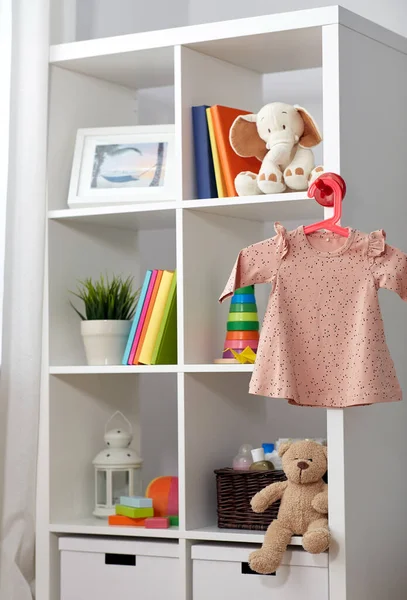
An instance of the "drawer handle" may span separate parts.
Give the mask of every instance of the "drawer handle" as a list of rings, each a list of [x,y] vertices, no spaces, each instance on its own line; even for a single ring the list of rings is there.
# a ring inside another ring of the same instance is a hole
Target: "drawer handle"
[[[242,562],[241,565],[241,572],[242,574],[257,575],[262,575],[252,570],[248,562]],[[272,572],[274,573],[267,574],[267,576],[276,576],[276,572]]]
[[[121,554],[105,553],[105,565],[117,565],[132,566],[136,566],[136,555]]]

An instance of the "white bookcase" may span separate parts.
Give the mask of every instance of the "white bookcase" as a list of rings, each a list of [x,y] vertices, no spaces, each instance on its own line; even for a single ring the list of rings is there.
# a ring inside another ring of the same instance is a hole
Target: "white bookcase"
[[[405,461],[407,457],[406,408],[403,404],[341,410],[290,407],[284,400],[265,399],[247,395],[251,366],[213,365],[222,348],[228,307],[216,303],[240,248],[273,234],[273,222],[280,219],[288,229],[322,216],[322,209],[304,193],[225,199],[195,200],[191,106],[199,104],[224,104],[256,111],[267,102],[279,100],[307,105],[323,127],[324,142],[317,151],[327,170],[339,171],[349,184],[344,206],[344,223],[365,230],[386,228],[389,242],[406,250],[405,154],[407,89],[407,40],[336,6],[312,10],[51,46],[50,55],[47,269],[38,483],[37,554],[37,599],[59,600],[59,535],[172,538],[178,541],[182,600],[192,598],[191,546],[199,540],[252,544],[262,542],[262,533],[217,529],[214,469],[230,464],[241,442],[257,444],[281,437],[327,437],[329,448],[330,524],[334,540],[329,555],[329,600],[401,599],[407,586],[405,555],[407,547]],[[77,317],[69,305],[69,293],[78,278],[109,272],[132,274],[140,283],[147,267],[178,269],[178,362],[177,366],[86,367]],[[66,203],[75,137],[78,128],[174,122],[176,131],[177,200],[153,204],[69,210]],[[144,481],[165,473],[180,475],[180,528],[161,531],[108,527],[105,521],[93,518],[93,457],[103,445],[104,423],[117,408],[125,412],[136,432],[135,442],[144,460]],[[388,339],[402,385],[407,389],[406,310],[399,299],[388,295],[383,303]],[[258,286],[256,292],[260,314],[264,312],[268,291]]]

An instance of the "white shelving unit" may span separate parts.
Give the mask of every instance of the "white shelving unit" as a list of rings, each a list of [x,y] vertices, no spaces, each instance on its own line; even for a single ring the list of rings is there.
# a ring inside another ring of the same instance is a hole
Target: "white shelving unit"
[[[273,221],[281,220],[288,229],[322,216],[322,209],[304,193],[238,198],[195,200],[191,108],[195,104],[225,104],[255,111],[268,101],[285,100],[309,106],[323,128],[324,143],[318,151],[326,169],[341,172],[348,184],[344,221],[363,230],[386,228],[391,244],[405,246],[405,168],[407,40],[336,6],[318,9],[53,46],[50,51],[49,153],[48,165],[48,246],[38,483],[37,552],[37,599],[59,600],[59,558],[57,541],[60,535],[170,538],[179,541],[181,600],[191,600],[191,544],[198,541],[256,544],[262,541],[262,533],[218,529],[213,469],[228,465],[242,442],[260,443],[282,437],[328,437],[329,452],[330,524],[334,540],[329,555],[329,600],[383,600],[391,590],[392,598],[402,598],[407,587],[404,462],[407,455],[406,412],[404,405],[326,411],[289,406],[285,401],[250,397],[247,392],[252,365],[213,365],[222,347],[228,307],[216,304],[240,248],[273,234]],[[76,317],[69,305],[69,291],[79,278],[109,271],[132,274],[139,283],[147,267],[178,269],[178,364],[153,367],[87,367]],[[175,123],[178,191],[176,201],[141,205],[68,210],[66,202],[75,137],[77,128],[161,123]],[[136,446],[144,458],[144,481],[163,474],[178,474],[180,485],[180,527],[164,531],[112,528],[92,517],[93,495],[92,459],[103,444],[103,428],[108,416],[120,408],[133,424]],[[405,337],[407,320],[396,298],[387,298],[383,305],[389,342],[403,386],[407,386]],[[268,289],[257,289],[259,311],[264,313]]]

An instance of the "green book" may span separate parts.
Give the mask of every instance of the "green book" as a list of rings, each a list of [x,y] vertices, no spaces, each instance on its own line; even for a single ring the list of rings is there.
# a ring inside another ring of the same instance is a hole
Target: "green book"
[[[115,508],[117,516],[118,515],[126,516],[132,518],[145,518],[154,516],[154,508],[134,508],[116,504]]]
[[[176,280],[176,273],[175,271],[169,292],[156,342],[153,352],[151,361],[151,365],[177,364],[177,321]]]

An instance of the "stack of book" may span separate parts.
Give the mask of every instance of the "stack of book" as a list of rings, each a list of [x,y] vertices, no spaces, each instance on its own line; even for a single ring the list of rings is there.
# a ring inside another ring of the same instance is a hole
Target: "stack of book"
[[[163,270],[148,270],[146,273],[122,362],[123,365],[138,365],[177,364],[177,314],[176,291],[176,272]]]
[[[256,158],[246,158],[238,156],[234,151],[229,142],[229,131],[235,119],[240,115],[249,114],[247,111],[216,105],[211,107],[205,106],[196,106],[192,107],[193,132],[197,197],[198,199],[231,197],[236,196],[234,181],[237,175],[243,171],[250,171],[257,174],[260,167],[260,161]]]

